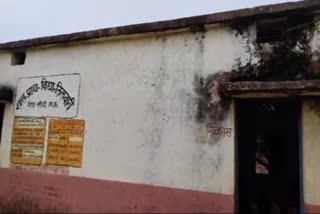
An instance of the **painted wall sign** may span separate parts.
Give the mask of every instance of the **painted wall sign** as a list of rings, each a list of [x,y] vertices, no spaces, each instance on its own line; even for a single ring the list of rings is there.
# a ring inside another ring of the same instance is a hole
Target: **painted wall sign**
[[[46,119],[42,118],[26,118],[16,117],[14,121],[12,140],[11,149],[11,162],[19,164],[26,164],[41,165],[42,161],[44,147],[45,135]]]
[[[47,164],[53,165],[57,165],[77,167],[81,167],[82,163],[83,144],[84,134],[85,120],[61,120],[51,119],[49,125],[48,145],[47,152]]]
[[[66,75],[44,76],[40,77],[36,77],[22,78],[18,80],[17,87],[17,92],[15,104],[15,116],[34,117],[55,117],[72,118],[77,116],[79,96],[80,80],[80,74],[68,74]]]
[[[221,137],[232,137],[232,128],[226,128],[218,126],[214,125],[216,124],[208,123],[206,126],[208,130],[208,132],[211,136],[213,135]]]

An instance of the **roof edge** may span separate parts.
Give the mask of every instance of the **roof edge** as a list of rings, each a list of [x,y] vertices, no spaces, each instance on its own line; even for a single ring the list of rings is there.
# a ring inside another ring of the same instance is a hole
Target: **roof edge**
[[[221,23],[234,20],[236,19],[260,16],[274,15],[285,12],[300,10],[313,10],[320,9],[320,0],[304,0],[306,1],[291,2],[261,6],[250,8],[210,14],[170,20],[123,26],[99,29],[95,30],[50,36],[9,42],[0,44],[0,51],[6,51],[23,48],[29,48],[38,46],[76,42],[106,37],[154,32],[173,30],[194,26]]]

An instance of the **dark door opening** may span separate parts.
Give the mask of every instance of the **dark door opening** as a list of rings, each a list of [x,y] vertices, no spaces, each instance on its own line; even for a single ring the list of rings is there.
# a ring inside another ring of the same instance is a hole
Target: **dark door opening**
[[[237,163],[237,205],[239,213],[300,213],[300,157],[299,130],[300,108],[300,101],[296,99],[252,99],[248,100],[237,100],[237,155],[236,159]]]
[[[5,107],[5,104],[0,102],[0,145],[1,143],[2,131],[3,119]]]

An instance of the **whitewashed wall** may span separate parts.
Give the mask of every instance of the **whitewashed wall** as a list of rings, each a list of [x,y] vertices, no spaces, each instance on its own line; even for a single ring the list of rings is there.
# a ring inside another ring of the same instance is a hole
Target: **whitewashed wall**
[[[0,84],[7,83],[16,87],[17,79],[23,77],[76,73],[81,74],[80,100],[78,118],[86,120],[83,160],[82,169],[70,168],[70,175],[164,186],[230,194],[234,193],[234,135],[216,141],[208,135],[206,124],[197,122],[197,95],[195,91],[195,76],[206,77],[221,71],[230,71],[239,57],[244,64],[249,58],[246,47],[247,38],[236,36],[234,31],[227,28],[218,27],[209,29],[206,33],[196,33],[186,32],[152,35],[108,40],[101,42],[28,50],[25,66],[10,66],[10,53],[0,53]],[[6,105],[0,150],[0,167],[10,167],[10,151],[14,106]],[[221,126],[234,129],[233,104]]]
[[[320,205],[320,193],[319,195],[320,187],[320,181],[319,183],[320,172],[319,168],[320,162],[320,147],[319,138],[320,116],[320,98],[309,98],[304,100],[303,111],[303,159],[304,191],[304,196],[306,204]]]

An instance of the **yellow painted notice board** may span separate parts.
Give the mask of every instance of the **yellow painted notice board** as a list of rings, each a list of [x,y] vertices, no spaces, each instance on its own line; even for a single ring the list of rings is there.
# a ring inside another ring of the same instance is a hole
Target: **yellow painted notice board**
[[[85,120],[62,120],[52,119],[49,123],[48,145],[47,152],[47,164],[52,165],[57,165],[77,167],[81,167],[82,163],[83,144],[84,134]]]
[[[18,164],[24,164],[41,165],[43,156],[45,136],[46,119],[42,118],[30,118],[16,117],[14,120],[12,139],[11,150],[11,162]]]

